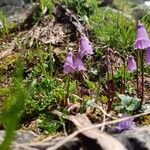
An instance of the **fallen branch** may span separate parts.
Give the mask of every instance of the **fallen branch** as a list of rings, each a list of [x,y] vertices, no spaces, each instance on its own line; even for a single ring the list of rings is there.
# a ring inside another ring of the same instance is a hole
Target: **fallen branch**
[[[83,149],[93,149],[97,150],[101,149],[106,150],[112,150],[112,146],[114,150],[126,150],[122,143],[121,143],[116,139],[110,135],[106,133],[102,132],[97,128],[95,128],[79,134],[77,136],[81,142]],[[79,114],[75,116],[70,116],[70,118],[75,125],[76,125],[77,129],[83,129],[87,127],[89,127],[93,125],[86,115],[84,114]],[[108,144],[108,140],[110,143],[112,144]]]
[[[68,142],[73,138],[77,136],[79,134],[84,132],[95,128],[99,128],[105,125],[115,124],[123,121],[136,118],[150,114],[150,110],[149,112],[144,112],[146,113],[139,114],[129,117],[124,118],[111,121],[95,125],[93,125],[89,127],[81,129],[78,130],[71,134],[67,137],[58,143],[54,146],[50,148],[46,149],[49,150],[55,150],[59,148],[64,145],[64,144]]]

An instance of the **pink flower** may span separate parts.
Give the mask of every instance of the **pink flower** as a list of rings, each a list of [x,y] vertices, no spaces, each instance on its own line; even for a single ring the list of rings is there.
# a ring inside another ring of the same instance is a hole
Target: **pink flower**
[[[80,43],[79,48],[80,46],[79,54],[82,59],[84,56],[85,56],[94,54],[93,53],[93,51],[92,46],[88,38],[83,36],[82,35],[80,39]]]
[[[146,64],[148,64],[149,66],[150,62],[150,47],[146,49]]]
[[[85,71],[86,69],[84,66],[83,61],[82,63],[82,59],[79,54],[78,54],[74,62],[74,66],[77,71]]]
[[[134,43],[134,49],[145,49],[149,47],[150,47],[150,42],[146,29],[145,30],[144,25],[139,22],[138,21],[136,35],[136,39]]]
[[[75,70],[74,64],[73,61],[73,56],[72,52],[69,52],[66,59],[63,67],[64,67],[64,70],[63,70],[65,74],[73,73]]]
[[[136,62],[133,56],[131,55],[130,57],[129,55],[127,67],[129,72],[132,72],[136,70],[137,66],[136,67]]]

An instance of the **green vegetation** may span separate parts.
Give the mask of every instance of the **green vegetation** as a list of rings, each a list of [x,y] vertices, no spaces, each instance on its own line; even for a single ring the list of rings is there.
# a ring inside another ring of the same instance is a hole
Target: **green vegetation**
[[[65,120],[60,117],[55,117],[52,113],[53,110],[57,110],[68,115],[75,111],[82,113],[98,113],[93,110],[93,103],[101,104],[108,113],[112,111],[114,115],[121,113],[132,115],[139,112],[144,111],[140,106],[140,98],[136,96],[136,89],[135,85],[137,76],[136,72],[128,72],[127,67],[127,59],[129,55],[136,56],[133,46],[136,32],[135,27],[135,20],[126,17],[122,5],[126,5],[126,8],[130,7],[126,4],[115,1],[116,7],[122,7],[120,10],[112,9],[108,7],[98,7],[98,0],[59,0],[59,3],[64,4],[78,15],[80,21],[86,28],[88,34],[87,35],[91,42],[94,48],[94,55],[82,60],[88,70],[84,71],[77,71],[68,75],[64,74],[63,69],[65,58],[70,49],[68,49],[69,41],[67,43],[58,45],[45,44],[38,40],[38,37],[32,46],[25,45],[21,42],[21,37],[16,34],[9,32],[11,28],[4,15],[0,12],[0,19],[4,26],[0,31],[0,42],[3,43],[5,35],[14,39],[21,48],[19,49],[21,52],[16,51],[11,55],[3,59],[0,65],[1,74],[0,75],[0,80],[2,83],[6,80],[10,81],[7,85],[0,88],[0,103],[4,101],[2,106],[0,105],[0,124],[6,131],[6,136],[4,141],[0,147],[1,150],[7,150],[13,138],[15,130],[28,122],[29,125],[31,121],[36,120],[38,128],[41,133],[50,134],[54,134],[62,130]],[[39,3],[40,18],[35,19],[34,21],[42,22],[45,15],[51,16],[55,5],[52,0],[40,0]],[[71,51],[76,55],[79,45],[77,45],[80,36],[78,34],[74,41],[74,46]],[[145,17],[144,16],[141,20],[148,32],[150,33],[150,28]],[[150,67],[146,65],[144,75],[149,75],[150,71]],[[79,110],[70,110],[70,108],[76,104],[79,105]],[[61,53],[56,54],[57,49],[61,49]],[[69,37],[72,33],[69,35],[64,35]],[[24,62],[22,64],[17,62]]]
[[[9,145],[10,145],[12,140],[14,136],[14,131],[16,128],[20,120],[22,112],[24,106],[24,102],[26,98],[26,90],[23,84],[23,80],[22,76],[23,70],[23,65],[19,63],[16,65],[16,69],[17,68],[15,72],[12,86],[10,90],[10,93],[8,97],[5,102],[4,109],[4,110],[0,116],[0,122],[5,126],[6,132],[5,139],[1,145],[0,144],[0,149],[5,150],[9,149]]]

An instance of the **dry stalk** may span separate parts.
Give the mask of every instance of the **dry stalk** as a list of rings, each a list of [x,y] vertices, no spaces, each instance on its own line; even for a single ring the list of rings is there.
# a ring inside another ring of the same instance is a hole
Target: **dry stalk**
[[[72,138],[76,137],[79,133],[83,133],[84,132],[95,128],[99,128],[106,125],[115,124],[119,122],[127,120],[136,118],[150,114],[150,112],[146,112],[144,113],[138,114],[133,116],[124,118],[111,121],[95,125],[93,125],[89,127],[81,129],[78,130],[71,134],[67,137],[58,143],[54,146],[50,148],[46,149],[49,150],[56,150],[62,146],[66,143],[70,141]]]

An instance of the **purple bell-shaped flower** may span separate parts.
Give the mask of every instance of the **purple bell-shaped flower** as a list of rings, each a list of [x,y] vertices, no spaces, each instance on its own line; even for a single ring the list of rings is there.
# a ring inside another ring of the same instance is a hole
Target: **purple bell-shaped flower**
[[[133,56],[131,56],[133,55],[129,56],[127,64],[127,68],[129,72],[132,72],[136,70],[137,69],[136,62]]]
[[[75,70],[73,59],[73,55],[72,52],[69,52],[66,59],[63,67],[64,67],[64,70],[63,70],[65,74],[73,73]]]
[[[127,119],[129,120],[122,121],[118,123],[117,124],[115,130],[117,132],[122,132],[122,131],[134,128],[136,126],[134,121],[132,120],[134,119]],[[124,114],[122,118],[124,118],[128,116]]]
[[[78,54],[75,60],[74,61],[74,66],[77,71],[85,71],[86,69],[84,66],[83,61],[82,63],[82,59],[79,54]]]
[[[150,47],[146,49],[146,64],[150,65]]]
[[[79,50],[79,54],[82,59],[84,56],[91,55],[93,54],[93,49],[91,44],[88,38],[84,36],[81,36],[80,41]]]
[[[145,30],[144,25],[139,22],[138,22],[137,26],[136,37],[136,41],[135,39],[134,46],[133,45],[134,49],[145,49],[149,47],[150,47],[150,42],[146,29]]]

